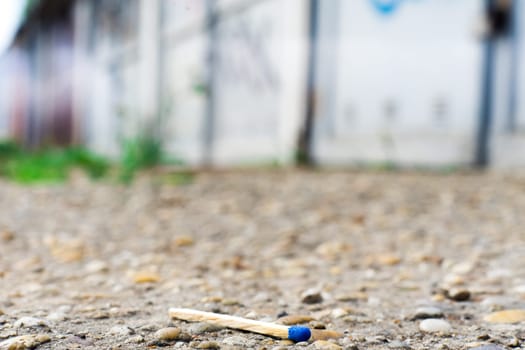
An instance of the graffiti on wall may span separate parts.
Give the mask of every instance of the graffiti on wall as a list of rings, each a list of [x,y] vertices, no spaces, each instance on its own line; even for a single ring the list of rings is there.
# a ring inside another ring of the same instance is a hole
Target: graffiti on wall
[[[257,7],[235,17],[223,18],[218,27],[217,53],[215,65],[217,99],[219,127],[218,133],[223,140],[230,139],[243,139],[247,137],[261,139],[271,139],[275,137],[277,121],[276,117],[279,113],[281,76],[278,45],[282,43],[276,36],[279,20],[273,15],[279,8],[279,2],[271,1],[261,7]],[[235,105],[235,109],[227,107]]]
[[[402,1],[403,0],[370,0],[370,1],[372,5],[379,13],[384,14],[390,14],[394,12],[398,7]]]
[[[374,9],[378,12],[383,15],[388,15],[392,14],[398,10],[403,2],[407,2],[406,1],[400,0],[369,0]],[[418,1],[420,0],[415,0]]]
[[[248,88],[257,92],[276,90],[279,86],[279,78],[276,65],[272,62],[271,51],[272,29],[271,24],[267,21],[261,21],[257,23],[252,23],[246,18],[242,18],[231,23],[228,23],[220,27],[219,34],[219,45],[217,59],[217,66],[221,79],[237,84],[244,84]]]

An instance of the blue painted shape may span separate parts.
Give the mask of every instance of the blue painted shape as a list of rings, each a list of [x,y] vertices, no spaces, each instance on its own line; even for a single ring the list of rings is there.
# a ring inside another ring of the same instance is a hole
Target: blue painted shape
[[[311,332],[309,328],[308,327],[300,326],[293,326],[288,328],[288,339],[289,339],[295,342],[307,341],[311,336]]]
[[[373,6],[382,14],[388,15],[394,12],[403,0],[370,0]]]

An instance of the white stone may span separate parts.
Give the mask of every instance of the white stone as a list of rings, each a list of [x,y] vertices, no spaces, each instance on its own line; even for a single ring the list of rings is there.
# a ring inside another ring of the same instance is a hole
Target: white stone
[[[513,291],[519,294],[521,294],[525,295],[525,284],[521,285],[519,285],[513,288]]]
[[[99,260],[94,260],[92,261],[91,261],[85,265],[85,271],[89,273],[97,273],[104,272],[108,271],[108,266],[106,262]]]
[[[116,326],[112,327],[109,331],[109,334],[114,335],[129,335],[134,333],[133,329],[127,326],[119,325],[120,326]]]
[[[422,321],[421,321],[419,325],[419,329],[424,332],[433,333],[441,333],[445,334],[450,333],[451,329],[451,325],[446,321],[441,319],[426,319]]]
[[[339,318],[348,315],[349,313],[348,311],[342,308],[336,308],[332,310],[331,315],[334,318]]]
[[[467,261],[468,262],[463,262],[456,264],[451,267],[451,272],[455,273],[456,274],[460,274],[462,275],[470,273],[474,268],[475,267],[473,262]]]
[[[67,318],[65,313],[58,311],[57,312],[53,312],[49,314],[46,318],[51,321],[54,321],[58,322],[59,321],[63,321]]]
[[[32,317],[22,317],[15,322],[14,325],[15,328],[38,327],[36,326],[47,326],[47,325],[44,320],[38,318]]]
[[[181,333],[180,329],[176,327],[169,327],[165,328],[162,328],[155,332],[156,339],[168,341],[177,340],[179,337]]]

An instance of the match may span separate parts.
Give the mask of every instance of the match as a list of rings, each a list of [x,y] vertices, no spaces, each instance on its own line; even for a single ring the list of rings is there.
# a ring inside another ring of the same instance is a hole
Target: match
[[[169,317],[181,320],[195,322],[205,322],[232,329],[242,330],[283,339],[288,339],[297,342],[306,341],[310,339],[312,333],[308,327],[302,326],[287,326],[266,322],[259,321],[233,316],[190,309],[182,308],[169,308]]]

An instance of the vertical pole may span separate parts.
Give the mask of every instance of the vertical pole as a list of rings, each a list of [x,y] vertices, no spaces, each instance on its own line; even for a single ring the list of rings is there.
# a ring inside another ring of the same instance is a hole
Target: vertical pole
[[[479,121],[476,144],[475,157],[474,166],[478,168],[485,168],[489,162],[489,138],[492,121],[493,99],[493,74],[495,62],[494,39],[492,33],[489,33],[485,39],[484,37],[483,50],[482,77],[480,110]],[[485,14],[488,14],[493,4],[493,0],[485,0]]]
[[[157,29],[158,37],[155,39],[158,41],[157,46],[157,67],[156,78],[157,100],[157,114],[155,124],[154,136],[157,142],[162,146],[164,145],[164,135],[163,133],[167,110],[166,103],[166,94],[164,94],[165,80],[165,74],[168,74],[165,70],[165,54],[164,35],[165,13],[165,0],[158,0],[160,1],[157,8]]]
[[[80,1],[75,1],[73,5],[72,15],[73,39],[73,56],[72,107],[72,140],[73,144],[79,144],[86,141],[86,124],[87,119],[86,106],[86,96],[90,93],[85,84],[89,84],[86,69],[86,57],[88,54],[88,49],[90,34],[90,21],[92,17],[92,3],[84,0]]]
[[[206,102],[204,119],[203,132],[204,143],[203,146],[203,166],[211,166],[213,162],[214,145],[216,121],[215,84],[216,84],[215,77],[218,32],[218,15],[215,10],[214,1],[208,0],[206,3],[206,28],[208,40],[207,47],[207,51],[205,61],[207,78],[206,76]]]
[[[511,54],[509,72],[510,72],[509,85],[509,95],[507,117],[507,131],[511,133],[516,131],[517,109],[518,83],[518,76],[520,68],[519,56],[520,46],[519,24],[520,16],[520,5],[519,0],[511,0],[510,17],[510,33],[509,37]]]
[[[140,96],[140,112],[138,125],[135,125],[135,133],[152,133],[148,136],[157,137],[156,133],[159,113],[159,63],[159,46],[160,40],[159,26],[160,0],[140,0],[140,11],[139,50],[140,62],[139,66]]]
[[[297,162],[303,164],[312,165],[314,162],[312,151],[313,139],[313,122],[315,114],[316,106],[315,85],[316,81],[315,77],[316,73],[318,40],[318,20],[319,0],[309,0],[309,36],[308,61],[307,65],[308,69],[307,78],[307,99],[306,114],[299,138]]]

